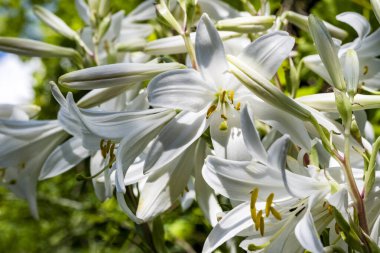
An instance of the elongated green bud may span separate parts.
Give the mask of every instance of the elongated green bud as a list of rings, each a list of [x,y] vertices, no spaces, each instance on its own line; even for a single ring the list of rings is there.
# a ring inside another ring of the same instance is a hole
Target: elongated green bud
[[[265,101],[280,109],[285,111],[289,113],[302,120],[306,121],[311,120],[312,117],[310,112],[297,103],[297,102],[283,94],[280,90],[258,72],[241,61],[234,56],[228,55],[227,59],[231,66],[230,71],[249,89],[256,95]]]
[[[335,101],[335,97],[334,93],[320,93],[322,94],[317,94],[300,97],[295,100],[309,106],[320,111],[327,112],[337,112],[337,109]],[[380,95],[368,95],[356,94],[352,101],[352,110],[354,111],[372,109],[376,109],[380,108]]]
[[[180,34],[184,33],[183,32],[183,30],[181,26],[177,21],[170,11],[164,0],[160,0],[160,1],[156,6],[157,13],[159,14],[160,18],[162,18],[166,23]]]
[[[282,17],[286,19],[287,21],[301,29],[307,32],[309,31],[308,24],[308,16],[303,15],[296,13],[292,11],[287,11]],[[327,22],[323,21],[327,29],[331,34],[334,37],[341,40],[345,39],[348,35],[348,33],[344,30],[331,24]]]
[[[346,81],[347,89],[348,94],[352,97],[357,93],[357,89],[359,81],[360,70],[359,61],[356,51],[353,49],[348,49],[345,56],[344,67],[344,73]]]
[[[182,36],[179,35],[163,38],[148,42],[144,48],[144,52],[151,55],[168,55],[175,54],[186,53],[187,51],[184,40],[183,40]],[[242,36],[238,33],[225,31],[220,31],[219,34],[222,40],[227,40],[232,38]],[[191,41],[194,45],[195,39],[195,33],[191,33],[190,36]]]
[[[35,14],[36,14],[38,18],[55,31],[59,34],[63,36],[72,40],[76,40],[78,36],[78,34],[69,27],[64,21],[54,14],[41,6],[36,5],[32,7]]]
[[[329,74],[335,88],[339,90],[344,91],[346,86],[344,80],[343,73],[338,56],[338,52],[337,48],[332,39],[330,34],[325,26],[322,21],[313,15],[309,15],[309,28],[315,44],[322,61],[326,68]]]
[[[177,63],[166,63],[154,64],[150,63],[146,64],[136,63],[121,63],[117,64],[114,64],[94,67],[68,73],[60,77],[58,81],[61,85],[71,88],[83,90],[87,90],[100,88],[104,88],[122,85],[133,85],[138,82],[148,80],[161,73],[170,70],[184,68],[184,65]]]
[[[80,60],[81,58],[78,52],[73,49],[57,46],[42,42],[28,39],[15,38],[7,37],[0,37],[0,51],[3,51],[20,55],[29,56],[33,56],[45,58],[56,57],[66,57],[75,59]]]
[[[108,15],[110,10],[110,0],[99,0],[98,13],[99,17],[104,17]]]
[[[217,22],[215,26],[218,30],[229,31],[233,31],[243,33],[252,33],[261,32],[267,30],[271,27],[273,26],[275,20],[275,16],[248,16],[246,17],[241,17],[229,19],[221,20]]]

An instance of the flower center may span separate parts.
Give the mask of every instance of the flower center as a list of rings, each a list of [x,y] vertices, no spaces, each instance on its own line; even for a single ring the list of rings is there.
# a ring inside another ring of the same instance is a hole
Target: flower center
[[[227,120],[228,122],[227,111],[228,111],[230,107],[236,110],[236,111],[240,111],[241,102],[236,103],[234,100],[234,91],[232,90],[222,90],[222,91],[215,94],[215,99],[208,109],[206,116],[207,119],[210,118],[213,113],[218,110],[220,111],[220,116],[222,121],[220,124],[219,128],[222,132],[228,129],[228,125]]]

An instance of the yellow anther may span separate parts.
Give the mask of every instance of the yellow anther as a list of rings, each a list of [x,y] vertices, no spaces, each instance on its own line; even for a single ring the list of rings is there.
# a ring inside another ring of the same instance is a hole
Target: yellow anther
[[[103,139],[101,139],[100,144],[100,148],[102,157],[105,158],[107,153],[106,149],[105,140]]]
[[[112,143],[110,147],[110,154],[111,160],[113,156],[114,158],[114,155],[115,143]]]
[[[222,119],[227,120],[228,120],[227,116],[226,115],[222,113],[221,116]]]
[[[273,202],[274,194],[275,193],[272,193],[267,197],[266,202],[266,206],[265,211],[266,217],[268,217],[270,213],[270,209]]]
[[[256,212],[256,208],[255,207],[251,208],[253,207],[250,208],[251,216],[252,220],[255,221],[256,219],[256,215],[257,217]]]
[[[255,223],[255,228],[257,231],[260,227],[261,222],[263,217],[262,216],[262,210],[261,210],[257,213]]]
[[[259,189],[258,188],[254,188],[251,192],[251,199],[250,206],[251,210],[253,208],[255,208],[255,206],[258,196]]]
[[[261,236],[264,236],[264,218],[265,217],[261,216],[260,221],[260,232]]]
[[[235,107],[235,109],[239,111],[241,106],[241,104],[242,103],[238,102]]]
[[[221,96],[221,100],[220,98],[222,104],[226,102],[225,101],[226,92],[224,89]]]
[[[281,215],[275,208],[271,207],[270,206],[270,211],[274,217],[278,220],[281,220],[282,219]]]
[[[230,90],[228,96],[231,103],[233,104],[234,98],[234,91],[232,90]]]
[[[366,64],[364,67],[363,75],[366,75],[368,73],[369,69],[369,68]]]
[[[218,107],[214,104],[212,105],[208,108],[208,110],[206,116],[207,120],[217,108]]]
[[[110,140],[108,140],[106,146],[106,152],[108,153],[110,150],[111,144],[112,144]]]
[[[222,121],[219,127],[220,132],[221,131],[224,131],[228,129],[228,125],[226,120],[225,120],[223,121]]]

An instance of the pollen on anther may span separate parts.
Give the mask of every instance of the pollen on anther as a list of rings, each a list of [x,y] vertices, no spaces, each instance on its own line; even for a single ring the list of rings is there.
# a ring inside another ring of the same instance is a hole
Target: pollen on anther
[[[266,206],[265,211],[266,217],[268,217],[270,213],[270,209],[273,201],[274,195],[272,192],[267,198],[266,202]]]
[[[208,108],[208,110],[206,116],[207,120],[209,118],[216,109],[218,107],[214,104],[212,105]]]

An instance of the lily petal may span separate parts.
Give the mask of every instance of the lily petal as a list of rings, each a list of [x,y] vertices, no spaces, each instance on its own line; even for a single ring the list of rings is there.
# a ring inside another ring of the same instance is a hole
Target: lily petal
[[[145,163],[144,170],[145,173],[151,171],[161,168],[167,163],[179,156],[186,149],[204,133],[208,126],[206,118],[205,111],[201,111],[196,113],[190,112],[181,112],[163,128],[158,137],[152,145]]]
[[[241,118],[242,124],[241,122],[242,128],[242,130],[245,144],[249,152],[253,158],[263,163],[267,163],[268,156],[266,151],[260,139],[260,137],[254,124],[254,120],[253,115],[249,106],[245,106],[242,111]]]
[[[200,138],[196,147],[195,156],[194,160],[195,164],[194,171],[195,169],[195,187],[196,199],[198,204],[202,210],[206,218],[211,224],[214,227],[218,222],[217,218],[217,214],[223,212],[214,193],[213,189],[207,184],[202,175],[202,170],[206,154],[207,143]]]
[[[207,15],[208,14],[204,14],[201,18],[197,28],[196,37],[195,48],[197,61],[199,68],[204,80],[209,84],[212,84],[216,87],[223,86],[226,81],[225,73],[227,73],[228,67],[225,55],[223,44],[221,39],[216,29]]]
[[[222,219],[213,229],[208,236],[204,244],[203,248],[202,253],[210,253],[212,252],[221,245],[228,240],[232,238],[240,232],[253,226],[253,222],[250,213],[250,204],[248,201],[239,205],[226,214]]]
[[[290,36],[287,32],[280,31],[276,31],[262,36],[257,39],[252,43],[244,49],[244,50],[238,57],[244,62],[248,65],[257,70],[266,78],[270,80],[275,74],[282,63],[289,55],[293,47],[294,47],[295,39]]]
[[[195,143],[187,149],[183,154],[164,166],[165,168],[161,169],[150,174],[141,192],[138,207],[136,213],[137,217],[145,221],[150,220],[170,208],[184,190],[189,180],[193,167],[193,162],[195,146]]]
[[[208,88],[208,85],[203,80],[198,72],[192,69],[188,69],[184,70],[174,70],[163,73],[154,78],[148,85],[148,97],[149,103],[153,106],[185,110],[195,112],[199,111],[207,106],[210,102],[214,100],[214,92]]]
[[[344,12],[335,17],[337,18],[336,19],[349,25],[356,31],[361,42],[370,32],[371,27],[370,26],[369,22],[361,15],[357,13],[353,12]]]
[[[81,145],[82,141],[80,138],[73,137],[67,141],[56,148],[49,156],[46,160],[41,170],[39,177],[40,180],[49,178],[54,177],[63,173],[69,170],[74,167],[91,154],[90,152]]]

